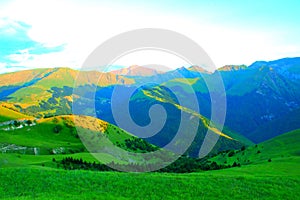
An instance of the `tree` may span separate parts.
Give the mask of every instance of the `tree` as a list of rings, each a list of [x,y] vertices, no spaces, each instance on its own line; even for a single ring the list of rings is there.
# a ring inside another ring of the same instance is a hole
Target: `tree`
[[[62,129],[62,126],[60,125],[56,125],[53,129],[54,134],[55,133],[59,133]]]
[[[235,161],[232,166],[232,167],[236,167],[239,166]]]
[[[54,123],[58,123],[58,119],[56,118],[55,118],[51,121]]]
[[[235,153],[234,151],[230,151],[228,155],[228,157],[232,157]]]
[[[15,120],[13,124],[15,127],[18,127],[22,124],[20,122]]]

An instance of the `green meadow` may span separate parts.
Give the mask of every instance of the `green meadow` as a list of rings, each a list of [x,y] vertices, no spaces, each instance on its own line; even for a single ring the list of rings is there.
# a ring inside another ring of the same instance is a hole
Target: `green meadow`
[[[183,174],[147,173],[98,172],[84,171],[74,171],[54,170],[50,168],[34,167],[28,168],[5,168],[0,170],[0,190],[1,198],[14,199],[120,199],[299,199],[300,191],[300,181],[299,174],[286,174],[276,175],[276,169],[272,168],[274,175],[266,174],[259,170],[248,170],[248,167],[242,167],[236,171],[235,169],[210,172]],[[258,168],[266,170],[268,166],[261,166]]]
[[[31,155],[9,154],[0,154],[0,159],[2,163],[0,170],[0,197],[4,199],[115,199],[299,199],[300,193],[300,172],[299,168],[300,158],[297,152],[298,147],[285,148],[286,145],[273,145],[289,141],[292,144],[291,140],[297,141],[300,131],[295,131],[283,135],[261,144],[257,147],[254,145],[243,151],[248,153],[252,160],[252,164],[242,164],[241,167],[237,167],[219,170],[201,171],[194,173],[177,174],[173,173],[159,173],[155,172],[145,173],[103,172],[80,170],[74,170],[70,171],[56,168],[53,158],[57,161],[67,156],[71,156],[75,158],[81,158],[90,162],[96,161],[94,157],[87,153],[80,153],[69,155]],[[273,152],[271,163],[266,158],[268,144],[273,147],[268,154]],[[243,150],[226,159],[237,160]],[[225,155],[220,154],[209,159],[221,161],[220,156],[225,160]],[[261,146],[261,155],[252,155],[253,151]],[[111,161],[107,154],[100,155],[107,158],[107,162]]]

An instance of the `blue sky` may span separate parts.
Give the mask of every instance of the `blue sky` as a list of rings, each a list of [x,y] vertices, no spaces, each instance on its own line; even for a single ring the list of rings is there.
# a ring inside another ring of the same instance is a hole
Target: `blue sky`
[[[300,55],[300,13],[300,1],[218,1],[214,0],[208,1],[142,1],[130,0],[125,2],[120,0],[116,1],[50,0],[39,1],[35,0],[24,1],[20,0],[7,1],[0,1],[0,65],[1,73],[23,69],[27,69],[39,67],[66,67],[79,68],[90,53],[100,44],[111,37],[123,32],[140,28],[164,28],[182,33],[202,46],[215,63],[216,67],[220,67],[226,64],[250,64],[257,60],[271,60],[286,57],[295,57]],[[160,56],[155,54],[150,55],[129,56],[115,62],[116,66],[143,65],[151,63],[161,64],[176,68],[187,64],[171,57]]]
[[[39,55],[46,54],[54,52],[60,52],[64,50],[64,45],[62,45],[51,47],[46,47],[41,43],[34,40],[28,36],[28,31],[30,30],[31,26],[21,21],[12,21],[7,18],[2,18],[2,25],[0,28],[0,63],[6,63],[6,68],[13,68],[13,66],[18,64],[20,57],[23,57],[27,55],[26,59],[30,60],[34,59],[34,55]],[[21,68],[25,68],[28,66],[16,66]]]

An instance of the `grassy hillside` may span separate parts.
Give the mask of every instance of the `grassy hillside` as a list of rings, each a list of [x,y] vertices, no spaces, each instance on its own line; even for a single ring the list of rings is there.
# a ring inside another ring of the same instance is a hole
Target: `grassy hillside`
[[[28,167],[37,165],[46,167],[57,168],[56,163],[52,163],[52,158],[60,162],[63,158],[70,157],[77,159],[82,159],[88,162],[100,162],[94,157],[101,158],[101,163],[105,163],[112,162],[122,164],[126,161],[142,163],[146,161],[140,156],[128,154],[117,158],[112,151],[112,145],[117,146],[126,151],[137,153],[155,151],[157,147],[148,143],[113,125],[101,120],[91,117],[85,116],[65,115],[37,120],[36,122],[28,121],[17,121],[6,124],[0,127],[0,158],[0,167],[22,166]],[[88,148],[89,153],[82,142],[84,140],[86,144],[93,144],[92,148]],[[77,134],[79,130],[81,135]]]
[[[290,162],[298,165],[297,169],[300,167],[299,163],[300,149],[299,145],[300,141],[300,129],[287,133],[281,135],[257,145],[254,145],[244,149],[238,150],[234,150],[221,153],[215,157],[211,158],[212,163],[214,161],[220,164],[232,164],[235,162],[238,164],[246,165],[259,164],[267,164],[275,162],[276,163],[281,163],[282,165],[290,163]]]
[[[118,75],[111,73],[104,73],[93,71],[87,71],[79,72],[79,71],[67,68],[52,68],[50,69],[38,69],[22,71],[11,73],[4,74],[0,75],[0,99],[4,99],[10,102],[14,103],[18,103],[24,108],[34,105],[36,106],[41,104],[42,101],[46,101],[52,97],[53,92],[52,88],[57,87],[55,88],[72,87],[70,88],[87,85],[107,86],[117,84],[130,84],[134,83],[134,79]]]
[[[106,137],[114,144],[124,148],[124,149],[131,150],[126,145],[126,141],[133,140],[135,137],[129,133],[119,128],[104,121],[92,117],[84,116],[66,115],[64,116],[59,116],[48,118],[38,120],[36,124],[27,125],[26,122],[20,122],[21,124],[16,126],[14,125],[5,125],[0,130],[0,140],[2,144],[12,144],[23,147],[37,148],[40,150],[40,154],[49,154],[57,149],[61,149],[62,153],[82,152],[85,149],[79,138],[76,129],[88,130],[89,134],[93,133],[99,135],[99,137]],[[142,149],[136,149],[137,152]],[[75,122],[77,124],[75,129]]]
[[[48,73],[49,73],[54,69],[47,69],[43,68],[41,69],[27,70],[16,72],[8,73],[4,74],[0,74],[0,87],[11,85],[18,85],[20,86],[30,82],[36,79],[39,79],[43,77]]]
[[[82,151],[83,147],[80,141],[76,135],[75,131],[72,127],[68,127],[65,125],[66,121],[57,119],[59,118],[50,118],[46,120],[40,120],[34,125],[30,126],[26,126],[22,125],[22,128],[17,128],[13,126],[8,125],[0,130],[0,140],[2,144],[14,144],[18,146],[26,147],[31,148],[37,148],[40,150],[40,154],[49,154],[59,148],[66,149],[66,151],[72,150],[77,151]],[[5,128],[9,128],[9,130],[4,130]],[[55,128],[60,129],[56,131]]]
[[[122,84],[120,83],[130,84],[134,82],[133,79],[122,77],[124,76],[118,76],[114,74],[108,73],[103,73],[95,71],[82,71],[82,72],[68,68],[57,68],[55,72],[43,79],[39,81],[36,85],[39,86],[46,88],[57,87],[61,88],[64,86],[73,87],[76,80],[76,86],[84,85],[87,84],[91,85],[93,84],[101,86],[106,86],[116,84]]]
[[[221,144],[221,147],[223,143],[223,147],[227,145],[233,145],[230,147],[234,148],[234,146],[247,145],[252,144],[252,142],[237,133],[232,132],[227,128],[223,129],[227,132],[226,133],[219,130],[215,127],[218,127],[211,123],[209,119],[198,113],[186,107],[181,106],[177,101],[165,88],[161,87],[156,87],[150,90],[146,90],[146,89],[142,91],[144,95],[148,98],[153,99],[158,102],[167,103],[172,105],[177,109],[186,113],[187,113],[193,117],[196,117],[200,122],[200,127],[207,130],[207,129],[220,136],[221,136],[221,140],[226,140]]]
[[[4,104],[0,104],[0,123],[3,122],[16,119],[21,119],[25,118],[28,119],[32,119],[33,117],[25,115],[12,109],[10,109],[6,106]]]

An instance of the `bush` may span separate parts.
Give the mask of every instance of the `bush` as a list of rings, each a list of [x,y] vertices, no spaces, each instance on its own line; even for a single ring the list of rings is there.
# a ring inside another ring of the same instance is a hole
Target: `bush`
[[[62,129],[62,126],[60,125],[56,125],[53,129],[54,134],[55,133],[59,133]]]
[[[56,118],[55,118],[51,121],[54,123],[58,123],[58,119]]]
[[[235,153],[234,151],[230,151],[228,155],[228,157],[232,157]]]
[[[233,167],[240,167],[242,165],[239,163],[234,162],[232,166]]]
[[[15,120],[13,123],[13,125],[16,127],[18,127],[22,124],[20,122]]]

